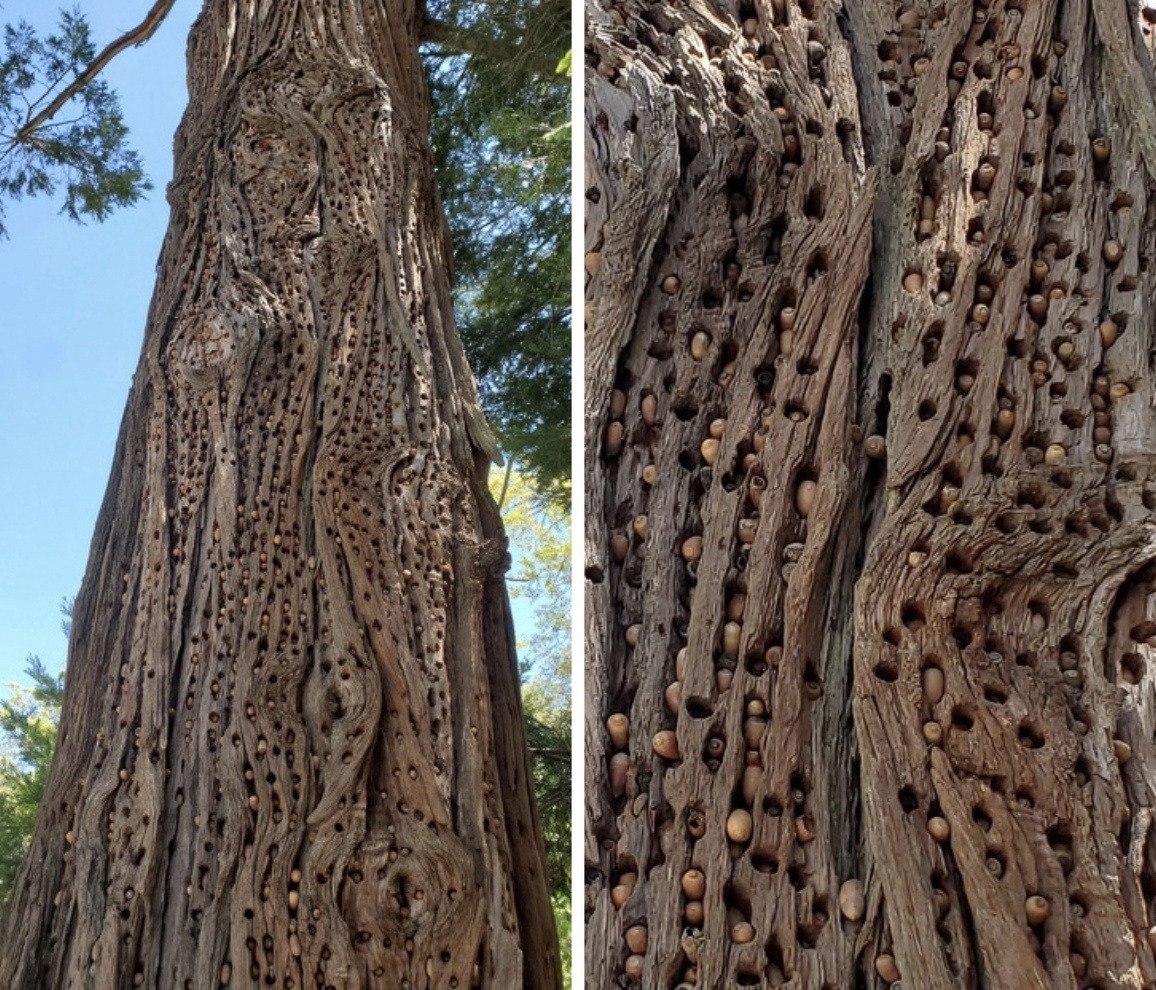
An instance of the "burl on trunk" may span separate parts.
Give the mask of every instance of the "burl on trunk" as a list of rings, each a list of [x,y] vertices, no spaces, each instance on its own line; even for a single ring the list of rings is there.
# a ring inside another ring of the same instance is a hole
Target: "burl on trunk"
[[[171,218],[144,345],[74,620],[60,742],[31,851],[8,910],[0,944],[0,985],[13,990],[209,990],[218,986],[348,990],[376,988],[558,988],[559,964],[520,711],[519,688],[504,584],[505,540],[485,479],[493,448],[452,319],[447,236],[433,181],[427,131],[429,107],[416,45],[421,11],[410,2],[209,0],[189,41],[190,106],[177,137]]]
[[[587,66],[587,723],[587,961],[590,987],[962,988],[1108,990],[1156,986],[1156,849],[1150,841],[1156,790],[1156,582],[1156,374],[1152,371],[1156,306],[1156,116],[1152,6],[1123,0],[981,0],[961,3],[795,0],[588,1]]]

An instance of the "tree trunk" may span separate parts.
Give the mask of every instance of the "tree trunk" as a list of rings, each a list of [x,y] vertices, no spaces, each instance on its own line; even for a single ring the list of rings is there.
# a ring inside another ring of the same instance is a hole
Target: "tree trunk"
[[[518,680],[504,583],[505,537],[485,483],[492,447],[452,319],[447,238],[434,187],[427,135],[429,108],[415,39],[422,12],[410,2],[209,0],[189,42],[190,106],[177,137],[171,220],[142,352],[73,625],[61,738],[33,844],[7,913],[0,950],[0,985],[15,990],[210,990],[215,987],[354,988],[559,988],[559,963],[521,718]]]
[[[1156,373],[1151,369],[1156,327],[1156,104],[1151,52],[1156,11],[1125,0],[995,0],[966,3],[745,0],[651,4],[638,0],[589,0],[587,48],[587,745],[587,949],[589,987],[958,988],[1136,988],[1156,986],[1156,847],[1149,843],[1156,795],[1156,671],[1146,667],[1156,641]]]

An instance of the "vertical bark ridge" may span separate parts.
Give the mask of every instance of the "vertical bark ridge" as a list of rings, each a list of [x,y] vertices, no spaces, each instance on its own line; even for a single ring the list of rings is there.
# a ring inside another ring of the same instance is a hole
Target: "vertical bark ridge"
[[[698,8],[591,3],[587,41],[588,591],[588,773],[605,784],[588,798],[588,970],[597,985],[857,986],[1134,988],[1152,983],[1149,762],[1143,733],[1152,705],[1147,666],[1154,497],[1151,272],[1152,10],[1110,1],[976,4],[764,2]],[[855,745],[830,735],[852,698]],[[643,198],[630,181],[649,169],[662,180]],[[677,147],[678,176],[657,167]]]
[[[493,449],[451,316],[445,224],[438,211],[428,147],[428,103],[416,48],[417,10],[411,4],[209,2],[190,38],[190,108],[178,135],[172,218],[142,354],[75,619],[63,733],[33,847],[5,921],[0,983],[20,990],[268,986],[346,990],[378,986],[555,988],[561,983],[540,836],[532,801],[503,573],[509,557],[484,478]]]

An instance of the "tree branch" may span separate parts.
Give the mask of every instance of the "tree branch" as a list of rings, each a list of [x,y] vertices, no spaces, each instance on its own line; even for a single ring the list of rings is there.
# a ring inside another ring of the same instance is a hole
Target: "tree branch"
[[[427,18],[422,27],[420,40],[456,54],[477,56],[497,61],[518,62],[535,75],[552,77],[558,74],[556,63],[543,53],[529,49],[520,50],[493,39],[439,20]]]
[[[175,4],[175,0],[157,0],[146,16],[142,23],[110,44],[53,100],[51,104],[23,125],[14,137],[16,142],[26,141],[35,131],[52,119],[61,108],[93,81],[120,52],[131,46],[143,44],[150,39]]]

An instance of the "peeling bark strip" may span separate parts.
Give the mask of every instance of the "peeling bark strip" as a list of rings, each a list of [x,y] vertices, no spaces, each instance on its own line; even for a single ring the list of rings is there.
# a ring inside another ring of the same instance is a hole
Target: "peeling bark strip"
[[[0,986],[14,990],[210,990],[215,987],[354,988],[559,988],[561,976],[524,738],[504,573],[505,539],[485,482],[492,448],[451,316],[446,233],[436,200],[427,136],[429,108],[415,42],[420,12],[409,3],[209,1],[190,38],[190,107],[177,138],[171,219],[145,343],[74,622],[60,744],[30,855],[14,894],[0,943]]]
[[[587,646],[587,970],[589,987],[999,988],[1144,988],[1156,986],[1156,843],[1149,842],[1156,795],[1156,501],[1156,218],[1150,213],[1156,165],[1155,4],[1107,0],[998,0],[952,3],[798,0],[587,0]]]

